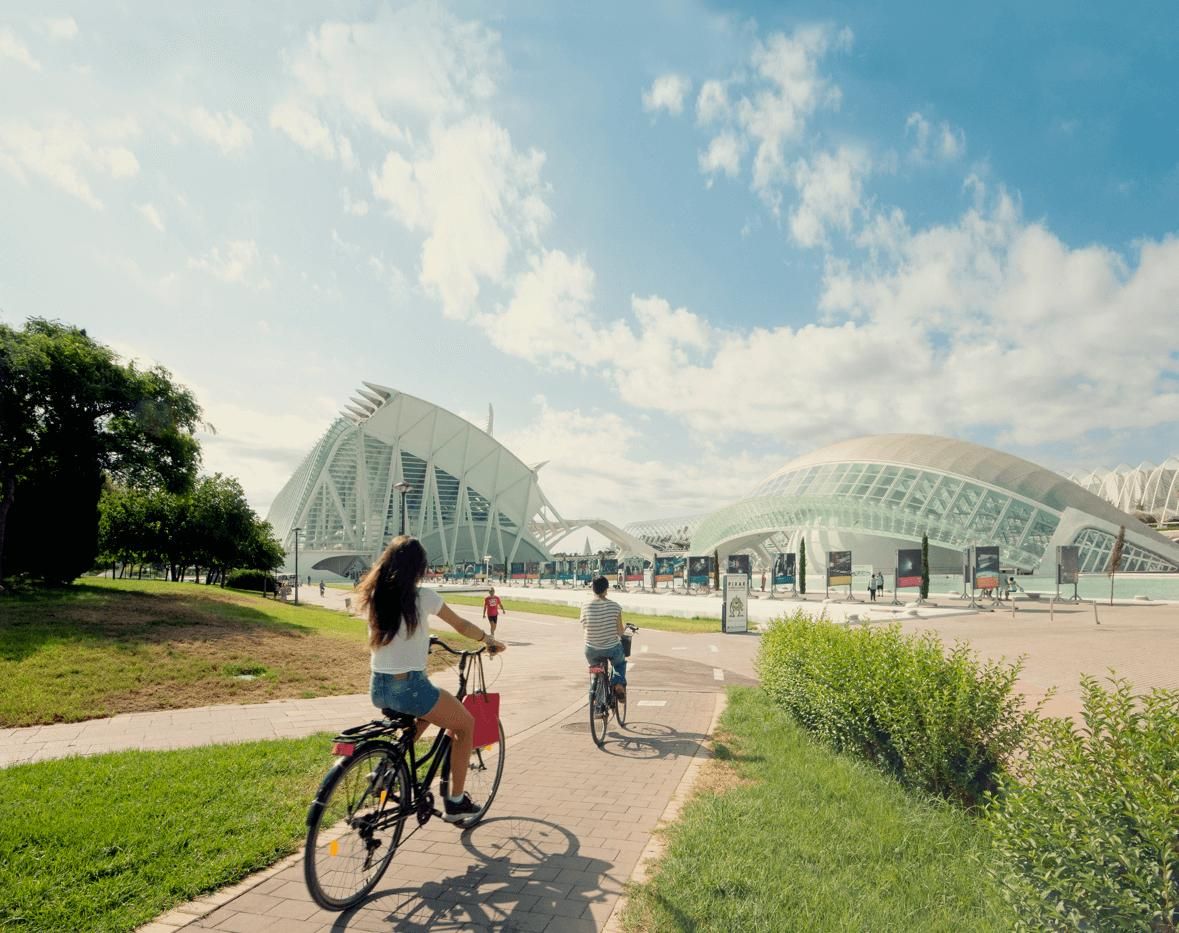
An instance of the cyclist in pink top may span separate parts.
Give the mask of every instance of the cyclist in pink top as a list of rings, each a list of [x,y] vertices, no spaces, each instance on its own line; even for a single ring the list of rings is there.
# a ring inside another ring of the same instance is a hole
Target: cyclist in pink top
[[[485,598],[483,606],[483,617],[487,618],[490,624],[490,632],[492,637],[494,637],[499,614],[506,611],[503,607],[502,602],[498,596],[496,596],[494,588],[490,588],[489,595]]]

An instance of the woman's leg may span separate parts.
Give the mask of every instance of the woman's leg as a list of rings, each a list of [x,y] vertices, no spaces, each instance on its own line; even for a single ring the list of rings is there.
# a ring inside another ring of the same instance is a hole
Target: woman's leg
[[[473,742],[473,732],[474,720],[472,716],[454,696],[445,690],[440,690],[440,696],[433,708],[422,718],[448,731],[451,737],[450,770],[450,785],[449,792],[452,797],[458,797],[463,793]]]

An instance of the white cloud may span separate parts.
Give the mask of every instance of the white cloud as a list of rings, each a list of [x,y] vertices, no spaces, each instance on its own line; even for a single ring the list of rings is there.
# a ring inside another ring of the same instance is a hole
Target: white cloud
[[[214,144],[224,154],[228,155],[248,147],[252,140],[252,132],[248,126],[241,118],[230,112],[220,113],[213,113],[201,106],[190,110],[188,117],[189,126],[200,137]]]
[[[650,87],[642,94],[643,110],[650,112],[665,110],[670,114],[677,115],[682,114],[685,96],[690,92],[691,84],[689,79],[679,74],[669,73],[656,77]]]
[[[50,18],[45,20],[44,25],[47,33],[53,40],[71,40],[78,35],[78,26],[76,20],[71,16],[57,18]]]
[[[944,120],[935,126],[921,112],[914,112],[907,118],[905,126],[906,136],[912,136],[913,146],[909,154],[910,159],[919,163],[926,163],[934,161],[953,161],[964,155],[966,148],[965,132]]]
[[[254,240],[229,240],[223,246],[214,246],[202,256],[188,259],[189,268],[204,272],[225,283],[247,285],[262,289],[269,288],[269,282],[258,268],[259,252],[257,245]]]
[[[26,122],[0,123],[0,168],[25,183],[30,175],[39,176],[97,210],[104,206],[91,187],[94,174],[105,175],[118,181],[138,174],[139,164],[133,152],[121,143],[138,131],[132,121],[109,121],[92,127],[70,118],[54,117],[39,126]]]
[[[341,192],[342,201],[345,212],[353,216],[366,216],[369,212],[370,207],[369,202],[363,199],[354,199],[349,189],[344,187]]]
[[[41,64],[13,32],[7,28],[0,28],[0,58],[7,58],[35,71],[41,71]]]
[[[314,114],[293,100],[286,100],[275,106],[270,113],[269,123],[272,128],[280,130],[299,146],[305,150],[326,159],[334,159],[337,155],[337,147],[332,133],[324,123]]]
[[[740,172],[740,165],[745,147],[743,139],[732,132],[723,132],[712,139],[706,149],[698,155],[700,170],[710,176],[720,173],[735,178]]]
[[[752,149],[751,186],[776,217],[780,212],[785,189],[795,182],[792,151],[802,146],[810,120],[821,110],[838,108],[842,91],[820,72],[820,65],[829,54],[851,48],[852,32],[822,25],[801,26],[791,34],[775,33],[753,45],[746,68],[725,79],[710,79],[703,82],[696,103],[696,122],[699,127],[714,127],[708,145],[698,155],[699,170],[711,180],[719,173],[737,177],[745,152]]]
[[[725,83],[718,80],[713,79],[703,82],[697,100],[697,124],[704,126],[725,119],[729,116],[731,108]]]
[[[539,175],[545,157],[537,151],[517,152],[507,131],[487,116],[472,116],[450,126],[436,126],[422,155],[411,160],[392,150],[378,173],[372,175],[374,195],[389,205],[392,215],[409,229],[425,233],[420,262],[420,284],[441,299],[445,314],[461,318],[472,312],[483,281],[504,285],[509,275],[508,261],[516,246],[536,244],[550,217]]]
[[[810,161],[800,160],[795,167],[795,183],[799,193],[799,201],[790,217],[790,230],[795,240],[803,247],[826,245],[828,230],[834,228],[848,234],[852,231],[853,222],[861,209],[863,179],[870,170],[871,165],[866,153],[853,147],[841,147],[833,153],[821,153]]]
[[[138,211],[150,225],[160,232],[165,232],[165,226],[161,215],[158,209],[152,203],[145,203],[137,206]]]

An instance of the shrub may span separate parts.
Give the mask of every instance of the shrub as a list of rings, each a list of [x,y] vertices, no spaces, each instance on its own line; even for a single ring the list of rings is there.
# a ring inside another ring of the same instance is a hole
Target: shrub
[[[274,576],[266,571],[254,569],[234,569],[227,576],[227,587],[257,592],[261,591],[272,593],[276,591],[276,582]]]
[[[980,663],[967,646],[959,644],[947,651],[934,633],[904,636],[897,625],[879,630],[841,628],[801,613],[773,623],[763,637],[757,664],[763,686],[800,724],[838,749],[858,753],[894,775],[905,784],[972,807],[997,786],[998,776],[1021,743],[1040,709],[1026,710],[1012,688],[1023,663]]]
[[[1008,900],[1022,915],[1025,930],[1175,931],[1179,914],[1179,692],[1158,689],[1136,700],[1127,681],[1111,679],[1108,691],[1090,676],[1082,678],[1084,728],[1078,730],[1070,720],[1047,719],[1039,726],[1017,775],[1007,775],[985,814],[1000,868],[992,869]]]

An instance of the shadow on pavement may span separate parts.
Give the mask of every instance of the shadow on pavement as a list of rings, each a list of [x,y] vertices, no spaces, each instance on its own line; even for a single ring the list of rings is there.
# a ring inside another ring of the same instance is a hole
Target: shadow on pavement
[[[376,890],[362,906],[339,916],[332,930],[347,931],[358,913],[398,931],[538,930],[551,919],[580,917],[590,904],[618,895],[624,882],[607,874],[610,862],[579,855],[580,842],[572,832],[555,822],[525,817],[490,818],[462,835],[461,841],[474,863],[463,872],[411,887]],[[379,899],[380,909],[372,909]]]

